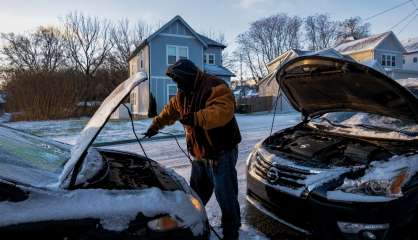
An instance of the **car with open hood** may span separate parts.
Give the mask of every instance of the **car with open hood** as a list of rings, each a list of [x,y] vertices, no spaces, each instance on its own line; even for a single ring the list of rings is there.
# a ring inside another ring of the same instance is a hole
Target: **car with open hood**
[[[412,228],[417,226],[418,204],[418,98],[412,93],[417,91],[416,86],[409,89],[379,71],[345,57],[334,57],[318,54],[310,54],[290,60],[277,69],[276,76],[281,94],[285,94],[292,106],[302,114],[301,122],[291,127],[277,131],[256,145],[247,160],[247,200],[254,207],[282,223],[302,233],[315,236],[321,239],[402,239],[403,236],[413,234]]]
[[[0,235],[2,239],[19,239],[23,237],[39,239],[207,239],[209,230],[206,213],[199,199],[184,179],[172,170],[164,168],[154,161],[143,156],[119,151],[93,148],[92,144],[112,113],[129,94],[132,89],[148,79],[144,73],[137,73],[118,86],[106,99],[84,128],[74,146],[48,140],[0,125]]]

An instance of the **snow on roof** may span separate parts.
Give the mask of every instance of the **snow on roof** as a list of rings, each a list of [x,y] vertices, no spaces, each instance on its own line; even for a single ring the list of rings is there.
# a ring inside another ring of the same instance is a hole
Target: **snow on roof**
[[[418,37],[414,37],[416,38],[411,38],[403,40],[401,42],[405,49],[406,49],[407,53],[411,53],[418,52]]]
[[[204,64],[204,70],[206,73],[218,76],[235,76],[235,74],[231,72],[231,71],[226,68],[225,67],[214,64]]]
[[[387,37],[393,33],[390,31],[374,35],[364,38],[356,40],[343,43],[335,47],[335,51],[336,50],[343,53],[348,53],[361,51],[368,50],[372,49],[376,47]]]

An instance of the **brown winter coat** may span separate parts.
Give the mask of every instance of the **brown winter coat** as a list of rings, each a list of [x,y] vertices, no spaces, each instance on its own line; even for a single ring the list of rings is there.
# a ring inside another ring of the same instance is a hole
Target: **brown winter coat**
[[[234,148],[241,140],[240,132],[234,115],[235,105],[235,101],[232,92],[224,81],[217,77],[209,75],[199,71],[197,75],[193,93],[188,96],[179,91],[176,96],[171,98],[169,102],[163,109],[159,116],[155,117],[151,126],[154,130],[158,130],[179,120],[183,114],[194,112],[194,127],[184,125],[188,150],[197,159],[208,158],[223,150],[228,150]]]

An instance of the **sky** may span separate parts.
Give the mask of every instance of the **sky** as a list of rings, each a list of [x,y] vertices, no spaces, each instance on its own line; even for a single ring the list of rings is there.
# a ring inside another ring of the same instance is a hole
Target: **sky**
[[[155,26],[164,24],[176,15],[180,15],[198,32],[223,32],[228,43],[233,47],[237,35],[247,30],[250,23],[258,19],[278,13],[286,13],[290,15],[298,15],[302,17],[319,13],[328,13],[334,20],[341,20],[354,16],[359,16],[364,19],[389,8],[402,3],[407,0],[281,0],[205,0],[107,0],[0,0],[0,32],[13,32],[20,33],[33,30],[38,26],[59,24],[63,17],[70,12],[77,11],[87,14],[115,20],[126,18],[133,22],[139,20]],[[399,8],[374,18],[370,20],[372,33],[380,33],[389,30],[405,17],[411,14],[411,20],[417,13],[418,0],[410,0],[408,3]],[[409,20],[403,22],[393,29],[400,40],[411,37],[418,37],[418,15],[410,24],[399,35],[398,33]]]

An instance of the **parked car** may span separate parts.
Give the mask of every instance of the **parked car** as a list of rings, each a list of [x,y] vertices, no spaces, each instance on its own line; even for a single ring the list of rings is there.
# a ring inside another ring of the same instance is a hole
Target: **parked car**
[[[280,88],[287,97],[294,108],[302,114],[302,121],[295,126],[278,131],[257,144],[247,159],[247,200],[254,207],[282,223],[302,233],[315,236],[321,239],[401,239],[407,235],[416,236],[413,230],[417,227],[418,203],[418,98],[410,91],[382,73],[348,59],[315,55],[302,56],[289,61],[277,70],[276,78]]]
[[[134,87],[146,80],[146,74],[138,73],[117,87],[103,103],[81,133],[79,139],[74,147],[61,143],[48,140],[0,125],[0,235],[2,239],[19,239],[23,238],[46,239],[207,239],[209,230],[206,214],[201,202],[182,177],[174,172],[143,156],[119,151],[113,151],[93,148],[91,145],[113,112]]]

